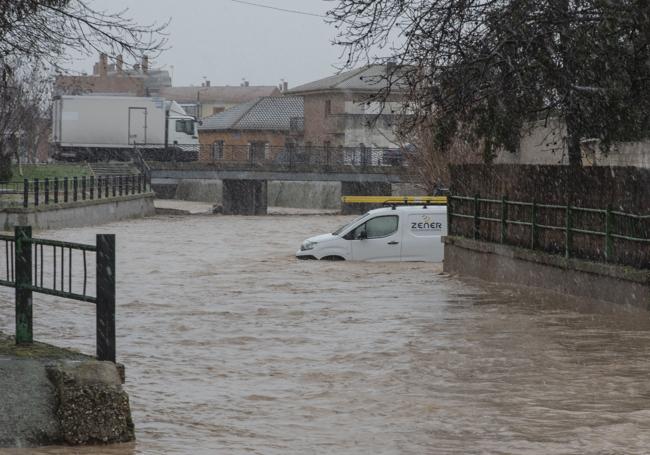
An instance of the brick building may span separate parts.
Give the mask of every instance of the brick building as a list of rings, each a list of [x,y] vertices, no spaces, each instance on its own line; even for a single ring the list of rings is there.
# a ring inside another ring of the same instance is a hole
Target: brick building
[[[295,120],[303,118],[303,98],[290,96],[271,96],[259,98],[239,105],[205,118],[199,129],[199,141],[201,145],[199,161],[245,161],[249,160],[262,161],[273,161],[280,158],[288,149],[302,142],[302,123]]]
[[[390,69],[385,65],[370,65],[302,85],[287,91],[288,95],[304,97],[304,144],[323,147],[368,148],[396,148],[394,128],[397,115],[401,109],[400,94],[394,90],[391,98],[383,107],[377,102],[368,102],[370,97],[386,86],[385,74]]]
[[[100,54],[98,62],[94,66],[92,75],[73,76],[69,75],[60,75],[56,77],[54,85],[55,95],[81,95],[90,93],[99,94],[115,94],[131,96],[159,96],[162,88],[171,86],[171,77],[166,70],[150,69],[148,57],[144,56],[141,63],[135,65],[131,68],[125,68],[122,56],[118,54],[113,63],[109,63],[109,57],[105,54]]]

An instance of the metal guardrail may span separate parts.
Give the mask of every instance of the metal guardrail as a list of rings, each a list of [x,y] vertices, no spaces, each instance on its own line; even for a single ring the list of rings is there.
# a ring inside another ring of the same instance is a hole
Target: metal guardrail
[[[290,169],[303,165],[340,166],[347,166],[355,168],[362,168],[374,166],[401,167],[406,165],[406,150],[396,148],[347,147],[295,145],[273,146],[261,143],[254,143],[246,145],[230,145],[217,141],[211,144],[177,144],[165,147],[150,144],[137,146],[143,158],[149,161],[164,161],[179,162],[196,161],[218,163],[234,163],[247,166],[283,165]]]
[[[478,195],[472,196],[448,196],[448,226],[450,235],[461,235],[454,228],[454,219],[472,220],[472,237],[480,240],[482,236],[482,222],[497,224],[499,228],[499,243],[508,243],[508,226],[521,226],[529,230],[529,241],[527,247],[533,250],[544,249],[538,240],[542,231],[554,231],[563,233],[564,238],[563,253],[566,258],[574,257],[574,238],[576,234],[592,237],[602,238],[602,248],[592,252],[593,257],[602,252],[602,259],[606,262],[614,262],[614,244],[616,239],[650,246],[650,228],[641,229],[637,227],[636,232],[644,231],[646,235],[640,236],[622,232],[620,227],[630,223],[619,223],[616,219],[633,220],[639,222],[650,221],[650,215],[640,215],[614,210],[610,207],[602,209],[580,207],[571,205],[543,204],[535,201],[527,202],[508,200],[505,196],[499,199],[482,198]],[[563,222],[554,224],[543,222],[539,215],[540,210],[555,211]],[[591,225],[599,224],[601,228],[576,227],[576,217],[580,214],[588,214],[592,216]],[[510,216],[512,207],[524,208],[528,215],[527,219]],[[455,201],[468,204],[472,213],[457,211]],[[498,216],[488,216],[490,206],[498,209]]]
[[[4,242],[5,254],[5,272],[0,274],[0,285],[15,288],[15,315],[16,319],[15,336],[16,344],[29,344],[33,342],[33,319],[32,296],[33,292],[96,304],[96,345],[98,360],[115,361],[115,234],[98,234],[94,245],[33,238],[31,226],[16,226],[13,236],[0,234],[0,247]],[[88,258],[91,254],[95,254],[95,290],[92,294],[88,285],[89,275],[94,275],[88,266]]]
[[[31,180],[25,179],[21,182],[6,182],[0,183],[0,202],[4,207],[20,206],[25,207],[58,204],[64,204],[81,200],[108,199],[126,195],[150,192],[150,177],[141,175],[125,175],[123,176],[91,176],[36,179]]]

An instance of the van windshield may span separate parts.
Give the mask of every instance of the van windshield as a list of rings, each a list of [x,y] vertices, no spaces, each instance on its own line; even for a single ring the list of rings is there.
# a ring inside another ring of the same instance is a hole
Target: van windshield
[[[369,212],[366,213],[362,215],[343,225],[333,232],[332,231],[332,235],[339,235],[347,228],[356,222],[361,220],[369,215]]]

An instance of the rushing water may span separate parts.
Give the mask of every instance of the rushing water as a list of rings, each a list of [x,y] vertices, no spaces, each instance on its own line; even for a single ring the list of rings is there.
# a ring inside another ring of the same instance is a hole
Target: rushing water
[[[493,285],[446,276],[436,264],[297,261],[292,254],[305,237],[334,229],[345,218],[312,216],[260,217],[195,216],[191,217],[158,217],[94,227],[47,232],[46,237],[93,243],[95,232],[116,232],[118,248],[118,360],[125,364],[137,436],[136,444],[82,448],[52,448],[6,451],[21,454],[210,454],[214,453],[305,454],[644,454],[650,452],[650,357],[650,317],[646,311],[581,302],[559,295]],[[35,335],[38,339],[94,352],[94,307],[39,295],[35,299]],[[0,329],[12,332],[11,289],[2,291],[5,309],[0,312]]]

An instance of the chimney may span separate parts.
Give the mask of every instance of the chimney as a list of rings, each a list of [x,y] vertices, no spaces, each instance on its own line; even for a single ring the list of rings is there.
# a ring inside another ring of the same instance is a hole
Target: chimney
[[[143,55],[142,57],[141,68],[142,66],[142,71],[144,74],[148,73],[149,67],[149,59],[147,55]]]
[[[249,81],[246,81],[245,79],[244,83],[244,87],[249,87]]]
[[[284,93],[288,91],[288,83],[287,81],[283,81],[282,84],[282,92]]]
[[[206,80],[205,83],[205,87],[210,87],[210,80]]]
[[[121,54],[116,57],[116,71],[120,76],[123,72],[123,57]]]
[[[105,77],[107,76],[107,72],[108,66],[107,56],[104,52],[100,54],[99,65],[99,76],[101,77]]]

